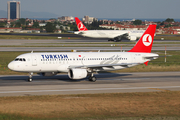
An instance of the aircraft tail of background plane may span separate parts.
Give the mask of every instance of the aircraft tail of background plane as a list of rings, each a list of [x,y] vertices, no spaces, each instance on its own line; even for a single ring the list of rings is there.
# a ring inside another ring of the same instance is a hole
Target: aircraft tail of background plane
[[[75,20],[79,31],[87,31],[88,30],[85,26],[79,19],[78,17],[75,17]]]
[[[127,52],[138,52],[147,53],[151,53],[152,46],[155,33],[156,29],[156,25],[149,25],[149,26],[142,36],[141,37],[133,48],[129,51]]]

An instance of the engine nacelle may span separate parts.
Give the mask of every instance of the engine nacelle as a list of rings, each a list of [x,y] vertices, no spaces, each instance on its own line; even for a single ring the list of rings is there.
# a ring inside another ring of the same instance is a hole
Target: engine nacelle
[[[129,36],[128,39],[132,41],[134,41],[138,38],[135,36]]]
[[[68,72],[68,74],[69,78],[74,79],[81,79],[87,77],[88,73],[86,69],[70,69]]]
[[[44,72],[42,73],[38,73],[39,75],[46,76],[52,76],[57,75],[57,72]]]

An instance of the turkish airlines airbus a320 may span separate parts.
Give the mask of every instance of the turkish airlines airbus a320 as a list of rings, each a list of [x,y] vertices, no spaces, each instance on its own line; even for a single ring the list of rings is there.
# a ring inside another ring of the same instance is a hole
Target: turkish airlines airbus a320
[[[122,69],[126,68],[145,63],[147,65],[149,61],[158,58],[159,55],[151,52],[153,41],[154,36],[156,28],[156,25],[149,25],[149,26],[140,39],[136,44],[130,51],[126,52],[46,52],[32,53],[28,53],[20,55],[13,60],[13,61],[8,64],[8,68],[14,71],[22,72],[26,72],[30,73],[28,81],[32,81],[32,76],[33,72],[35,72],[39,73],[44,76],[52,76],[57,74],[58,73],[63,72],[67,72],[70,79],[82,79],[88,77],[90,81],[96,81],[96,77],[93,74],[93,72],[115,70]]]
[[[76,23],[79,31],[74,32],[74,34],[78,34],[84,36],[84,37],[97,38],[105,38],[110,39],[107,41],[116,41],[114,42],[121,41],[122,39],[122,37],[124,37],[130,40],[130,41],[134,41],[138,39],[142,36],[145,31],[146,30],[88,30],[82,22],[76,17],[75,16]]]

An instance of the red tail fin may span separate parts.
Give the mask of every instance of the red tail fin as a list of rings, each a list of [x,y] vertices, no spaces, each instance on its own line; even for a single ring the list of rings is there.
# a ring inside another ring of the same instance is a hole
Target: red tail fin
[[[84,25],[79,19],[78,17],[75,17],[76,23],[79,31],[87,31],[88,30]]]
[[[156,25],[149,25],[149,27],[147,29],[136,44],[130,51],[127,52],[141,52],[150,53],[151,51],[154,37],[156,28]]]

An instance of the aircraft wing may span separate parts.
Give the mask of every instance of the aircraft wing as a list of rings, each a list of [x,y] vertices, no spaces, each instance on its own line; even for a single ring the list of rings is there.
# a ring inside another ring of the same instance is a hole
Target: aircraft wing
[[[114,37],[115,40],[121,40],[122,38],[123,37],[128,38],[126,37],[130,35],[127,33]]]
[[[136,63],[122,63],[118,64],[108,64],[94,65],[88,65],[74,66],[69,66],[69,69],[76,68],[97,68],[108,67],[117,66],[128,67],[128,65],[138,64]]]
[[[74,33],[76,31],[66,31],[69,33]]]

